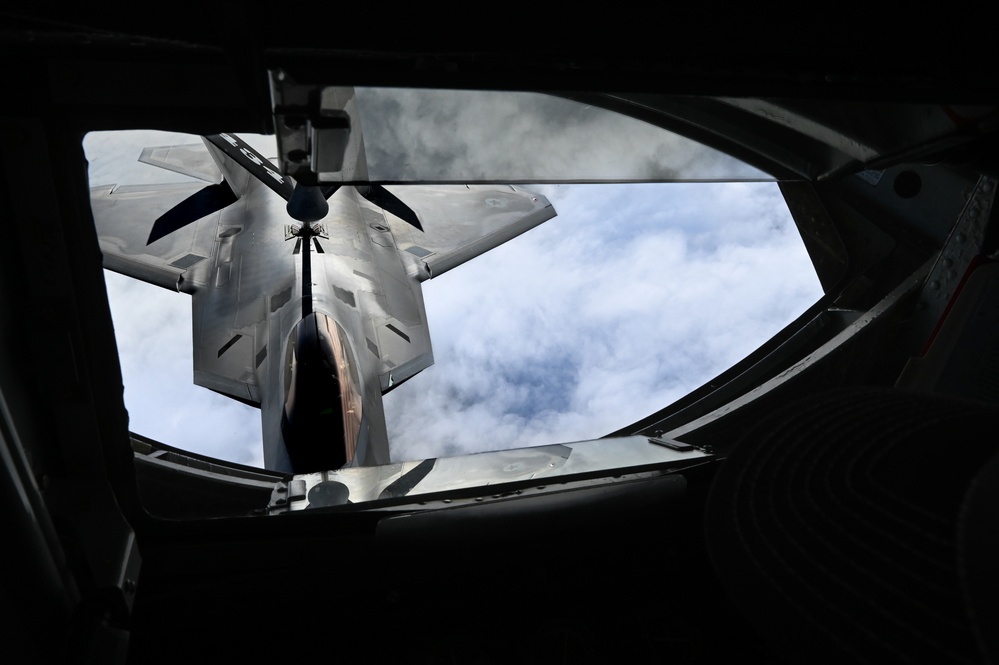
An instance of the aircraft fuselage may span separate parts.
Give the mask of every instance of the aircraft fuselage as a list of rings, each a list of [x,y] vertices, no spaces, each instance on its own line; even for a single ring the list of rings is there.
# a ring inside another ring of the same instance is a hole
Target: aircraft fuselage
[[[287,301],[270,317],[266,365],[258,370],[264,379],[260,401],[266,466],[285,471],[332,469],[347,465],[386,464],[389,460],[380,382],[379,332],[372,323],[381,319],[405,317],[406,325],[423,326],[426,319],[420,287],[406,273],[419,269],[415,260],[407,267],[380,210],[364,201],[351,186],[342,188],[329,198],[330,212],[322,222],[309,225],[295,222],[284,211],[284,201],[262,186],[251,195],[263,196],[270,218],[269,227],[283,227],[273,222],[285,218],[288,250],[281,259],[295,263],[295,280]],[[401,327],[388,325],[403,344],[409,342]]]

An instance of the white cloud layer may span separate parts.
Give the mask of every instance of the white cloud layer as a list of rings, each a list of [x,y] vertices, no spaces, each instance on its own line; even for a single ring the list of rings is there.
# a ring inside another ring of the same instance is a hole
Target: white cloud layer
[[[791,218],[775,184],[738,184],[611,185],[545,188],[560,216],[524,236],[424,286],[437,364],[386,397],[394,456],[404,459],[594,438],[635,421],[671,403],[743,358],[813,303],[821,292]]]

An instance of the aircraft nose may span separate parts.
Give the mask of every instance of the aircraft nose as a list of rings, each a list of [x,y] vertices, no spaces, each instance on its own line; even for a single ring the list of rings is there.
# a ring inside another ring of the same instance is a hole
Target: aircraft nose
[[[348,339],[342,328],[330,317],[321,313],[310,313],[296,327],[289,342],[285,400],[281,429],[285,445],[296,474],[341,468],[353,460],[362,426],[359,379]]]

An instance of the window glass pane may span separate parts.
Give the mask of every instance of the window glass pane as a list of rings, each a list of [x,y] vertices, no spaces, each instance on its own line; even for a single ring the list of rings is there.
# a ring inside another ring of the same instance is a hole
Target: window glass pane
[[[350,109],[356,109],[353,132],[359,119],[363,137],[363,154],[369,180],[382,182],[525,183],[664,182],[772,180],[770,176],[719,151],[637,119],[567,99],[535,93],[485,91],[376,88],[356,88]],[[322,181],[350,180],[340,173],[320,173]]]

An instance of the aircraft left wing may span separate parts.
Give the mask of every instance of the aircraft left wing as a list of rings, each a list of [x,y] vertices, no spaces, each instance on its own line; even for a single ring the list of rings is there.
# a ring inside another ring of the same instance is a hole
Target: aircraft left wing
[[[392,215],[386,216],[399,249],[414,255],[423,262],[425,269],[418,277],[421,281],[435,277],[497,246],[554,217],[557,213],[545,197],[512,186],[492,185],[407,185],[384,187],[416,213],[422,225],[422,231]]]
[[[239,140],[212,135],[200,146],[168,146],[144,149],[140,161],[206,181],[178,184],[91,187],[91,205],[106,268],[169,289],[191,294],[194,352],[194,383],[254,405],[260,402],[258,370],[267,353],[268,319],[290,300],[295,273],[293,264],[281,252],[291,253],[294,245],[286,243],[283,225],[266,223],[270,191],[263,188],[248,190],[251,175],[238,160],[216,144],[220,142]],[[251,157],[263,162],[250,148],[245,148]],[[244,260],[255,267],[244,271]]]
[[[100,186],[91,188],[91,205],[105,267],[116,272],[171,290],[191,293],[199,286],[208,282],[211,270],[211,257],[219,214],[208,214],[199,221],[149,242],[151,230],[157,221],[185,202],[195,200],[206,187],[204,182],[161,185]]]

